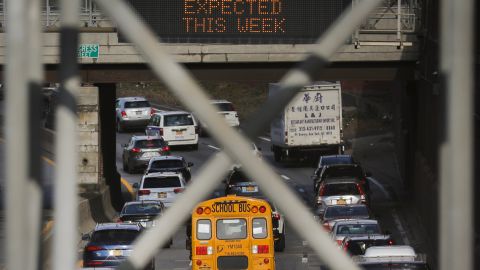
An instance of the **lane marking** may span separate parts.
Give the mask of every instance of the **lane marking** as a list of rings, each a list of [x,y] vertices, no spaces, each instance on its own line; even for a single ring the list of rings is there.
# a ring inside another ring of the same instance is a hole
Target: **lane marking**
[[[286,180],[290,180],[291,179],[287,176],[282,174],[281,177]]]
[[[266,137],[260,136],[258,138],[265,141],[270,142],[271,142],[271,139]]]
[[[221,149],[212,145],[206,145],[211,148],[219,151]]]
[[[44,226],[41,233],[44,236],[46,236],[51,230],[53,226],[54,222],[53,220],[49,220]]]
[[[120,178],[121,182],[130,194],[131,194],[133,200],[135,197],[135,193],[133,187],[127,180],[122,177]]]
[[[379,188],[387,199],[391,199],[391,197],[389,193],[384,187],[383,185],[373,178],[371,177],[368,178],[368,179]]]
[[[394,208],[392,211],[392,214],[394,222],[398,229],[402,239],[405,245],[410,245],[410,241],[409,240],[406,232],[401,222],[396,210]]]

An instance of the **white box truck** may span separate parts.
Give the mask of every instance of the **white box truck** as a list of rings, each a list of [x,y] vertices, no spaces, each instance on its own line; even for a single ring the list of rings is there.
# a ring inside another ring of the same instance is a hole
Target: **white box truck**
[[[340,82],[334,82],[320,81],[304,87],[291,101],[277,118],[272,121],[270,129],[271,142],[275,161],[279,162],[291,159],[297,159],[316,158],[320,155],[325,154],[343,153],[344,148],[342,134],[342,113],[341,90]],[[271,83],[269,86],[269,98],[273,97],[280,89],[280,84]]]

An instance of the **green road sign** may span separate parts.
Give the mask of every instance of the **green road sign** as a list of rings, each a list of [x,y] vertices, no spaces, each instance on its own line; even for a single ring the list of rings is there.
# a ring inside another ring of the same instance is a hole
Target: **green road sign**
[[[78,57],[81,58],[98,58],[99,56],[99,44],[80,44],[79,46],[78,53]]]

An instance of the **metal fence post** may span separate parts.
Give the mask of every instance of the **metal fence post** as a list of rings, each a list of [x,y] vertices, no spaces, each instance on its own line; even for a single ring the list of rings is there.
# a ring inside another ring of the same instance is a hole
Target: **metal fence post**
[[[79,87],[80,81],[78,74],[77,56],[78,36],[78,30],[80,6],[80,1],[76,0],[62,0],[61,5],[61,54],[60,75],[61,83],[56,123],[57,135],[55,155],[57,160],[55,179],[55,216],[56,224],[54,228],[54,269],[58,270],[73,269],[76,267],[77,252],[75,243],[78,241],[77,228],[78,223],[77,202],[77,162],[78,156],[76,143],[77,131],[76,99],[74,95]]]
[[[440,250],[440,269],[445,270],[457,269],[468,270],[473,269],[473,183],[473,99],[473,65],[474,57],[473,53],[474,23],[474,0],[444,0],[441,4],[441,69],[446,87],[446,121],[445,140],[441,146],[440,187],[440,228],[439,232]]]
[[[28,77],[25,71],[28,70],[28,25],[25,19],[28,0],[9,0],[5,3],[8,7],[6,31],[7,40],[6,67],[6,91],[5,114],[5,133],[6,140],[5,147],[6,171],[6,188],[4,194],[6,198],[6,217],[5,221],[6,265],[7,269],[26,269],[31,263],[31,257],[28,250],[25,255],[19,256],[18,252],[30,244],[27,233],[29,220],[27,206],[27,200],[18,195],[25,192],[29,175],[25,165],[29,159],[28,138]]]

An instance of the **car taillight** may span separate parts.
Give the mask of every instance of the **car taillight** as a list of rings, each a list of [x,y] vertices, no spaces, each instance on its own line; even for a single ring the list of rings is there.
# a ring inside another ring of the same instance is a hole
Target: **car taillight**
[[[96,251],[103,250],[105,249],[99,246],[87,246],[86,248],[85,246],[85,251],[90,251],[90,252],[92,251]]]
[[[163,130],[163,128],[159,128],[158,131],[158,136],[163,136],[164,135]]]
[[[116,222],[119,223],[123,222],[122,218],[120,217],[116,219]]]
[[[122,118],[126,118],[127,116],[126,112],[122,110],[121,113]]]
[[[272,215],[274,219],[279,220],[280,220],[280,214],[278,213],[273,213]]]
[[[135,153],[137,153],[141,152],[141,149],[139,148],[132,148],[131,151]]]
[[[326,189],[324,185],[323,184],[320,188],[319,192],[319,196],[324,196],[325,190]]]
[[[356,184],[356,186],[360,195],[365,195],[365,193],[362,188],[361,185],[362,184]]]
[[[163,148],[162,146],[162,151],[165,152],[171,151],[170,150],[169,146],[164,146]]]
[[[394,241],[390,239],[388,242],[388,245],[394,245]]]
[[[153,116],[151,115],[155,114],[156,110],[153,108],[151,108],[150,115]]]
[[[102,265],[105,263],[102,261],[86,261],[88,262],[84,262],[84,267],[93,267]]]
[[[213,253],[213,248],[210,246],[206,247],[208,246],[199,246],[197,247],[196,248],[196,255],[212,255]]]
[[[349,246],[349,242],[347,241],[344,245],[343,249],[345,250],[343,251],[347,251]]]
[[[329,223],[330,222],[327,222],[323,223],[323,225],[324,229],[328,231],[329,233],[331,230]]]
[[[174,193],[180,193],[184,191],[184,188],[175,188],[174,191]]]
[[[252,248],[252,253],[255,254],[264,254],[269,253],[269,246],[267,245],[253,245]]]
[[[150,194],[150,190],[138,190],[138,195],[149,195]]]

